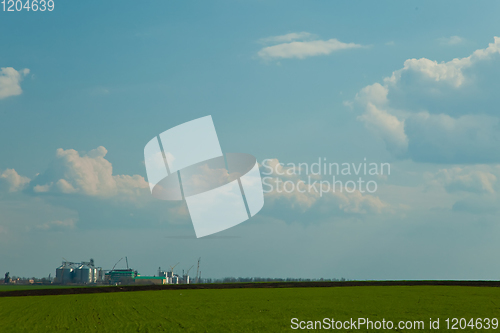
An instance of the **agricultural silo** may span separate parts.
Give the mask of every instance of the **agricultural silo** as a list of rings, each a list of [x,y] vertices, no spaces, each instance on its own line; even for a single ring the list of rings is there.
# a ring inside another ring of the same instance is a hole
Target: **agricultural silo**
[[[77,269],[76,280],[75,282],[85,284],[92,283],[93,279],[93,275],[91,267],[85,264],[81,264]]]
[[[91,283],[96,283],[98,278],[98,271],[96,267],[92,266],[90,267],[91,271]]]
[[[65,266],[64,262],[62,265],[57,268],[56,269],[56,273],[55,282],[58,283],[62,283],[63,277],[63,270]]]
[[[63,262],[61,266],[59,266],[56,270],[56,282],[59,283],[64,284],[71,283],[74,281],[75,275],[74,268],[75,268],[72,263],[67,262]]]
[[[104,281],[105,271],[103,271],[101,267],[97,268],[96,269],[96,282],[102,282]]]

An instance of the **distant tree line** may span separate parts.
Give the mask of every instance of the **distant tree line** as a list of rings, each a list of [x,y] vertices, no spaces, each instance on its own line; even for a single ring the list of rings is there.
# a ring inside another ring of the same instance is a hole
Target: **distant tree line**
[[[220,279],[204,278],[199,280],[199,283],[241,283],[264,282],[312,282],[316,281],[327,282],[339,282],[350,281],[342,277],[339,279],[334,278],[330,279],[321,278],[317,279],[293,278],[275,278],[253,277],[237,277],[239,278],[231,277],[226,277]]]
[[[3,280],[4,281],[0,280],[0,284],[2,282],[5,284],[13,283],[20,284],[50,284],[51,282],[50,274],[49,277],[38,278],[34,277],[29,278],[25,277],[10,276],[10,272],[6,272]]]

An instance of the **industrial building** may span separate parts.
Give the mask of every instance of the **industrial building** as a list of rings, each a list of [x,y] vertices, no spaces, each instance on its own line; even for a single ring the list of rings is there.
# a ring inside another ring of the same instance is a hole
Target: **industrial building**
[[[105,282],[116,285],[117,284],[133,284],[134,282],[134,278],[138,275],[135,271],[130,268],[126,269],[114,269],[106,273],[105,274]]]
[[[159,268],[158,275],[158,276],[166,280],[166,284],[178,284],[180,280],[178,275],[174,274],[173,271],[163,271],[160,269]]]
[[[103,280],[103,272],[101,267],[95,267],[93,258],[88,262],[82,262],[78,263],[66,261],[63,261],[61,266],[56,269],[56,277],[54,282],[60,284],[94,284]]]
[[[158,268],[158,276],[160,277],[164,277],[166,280],[166,284],[190,284],[191,282],[189,274],[190,270],[194,267],[194,265],[189,268],[185,274],[183,269],[183,271],[182,277],[176,274],[174,274],[174,269],[179,263],[175,264],[177,265],[171,266],[169,271],[165,271],[161,270],[161,267]],[[197,277],[198,277],[199,267],[201,258],[199,258],[198,263],[197,273]]]
[[[134,280],[135,282],[135,284],[157,284],[155,285],[167,284],[167,281],[165,277],[147,276],[136,276]]]
[[[93,258],[87,262],[83,261],[79,263],[67,261],[63,261],[61,266],[56,269],[56,276],[53,283],[60,284],[108,284],[112,285],[149,284],[187,284],[191,283],[189,275],[190,270],[195,266],[190,267],[184,275],[184,269],[181,275],[174,274],[174,269],[179,263],[173,266],[170,266],[170,270],[164,271],[159,267],[157,276],[141,276],[134,270],[128,266],[128,257],[123,257],[109,271],[105,271],[100,267],[95,267]],[[115,269],[116,265],[125,258],[126,262],[126,269]],[[196,283],[198,280],[198,276],[200,258],[198,261],[198,265]]]

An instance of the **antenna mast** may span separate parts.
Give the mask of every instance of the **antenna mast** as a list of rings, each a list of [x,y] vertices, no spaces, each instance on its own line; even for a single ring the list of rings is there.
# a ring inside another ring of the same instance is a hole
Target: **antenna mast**
[[[201,257],[199,257],[198,261],[197,270],[196,279],[196,283],[200,282],[199,281],[199,273],[200,263]]]

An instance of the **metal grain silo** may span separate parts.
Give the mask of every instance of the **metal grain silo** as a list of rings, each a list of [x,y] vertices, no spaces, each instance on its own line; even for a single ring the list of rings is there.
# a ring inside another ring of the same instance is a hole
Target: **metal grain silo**
[[[82,264],[77,268],[76,281],[74,282],[86,284],[91,283],[92,283],[93,279],[92,267],[89,266],[84,264]]]
[[[92,266],[90,267],[91,271],[91,283],[96,283],[98,278],[98,271],[96,267]]]
[[[72,283],[75,277],[74,266],[69,263],[66,262],[56,269],[56,279],[59,283],[63,284]]]
[[[64,262],[62,265],[57,268],[56,269],[56,273],[55,282],[58,283],[62,283],[63,281],[63,271],[65,266]]]

